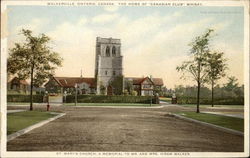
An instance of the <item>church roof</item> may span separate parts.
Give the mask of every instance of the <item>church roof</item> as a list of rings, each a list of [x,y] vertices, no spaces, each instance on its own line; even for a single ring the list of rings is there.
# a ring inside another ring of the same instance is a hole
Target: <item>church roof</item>
[[[162,78],[154,78],[150,79],[149,77],[127,77],[124,79],[131,80],[132,80],[134,85],[142,84],[147,78],[151,80],[154,84],[154,85],[158,86],[162,86],[163,85],[163,81]]]
[[[74,87],[76,83],[79,84],[84,82],[90,85],[90,87],[95,87],[95,80],[94,78],[78,77],[54,77],[54,78],[59,85],[63,87],[70,88],[70,87]]]

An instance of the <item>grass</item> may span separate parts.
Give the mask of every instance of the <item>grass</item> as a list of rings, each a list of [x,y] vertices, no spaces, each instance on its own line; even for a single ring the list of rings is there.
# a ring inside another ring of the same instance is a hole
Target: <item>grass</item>
[[[49,118],[55,116],[54,114],[50,114],[49,112],[31,111],[27,111],[23,112],[20,112],[7,114],[7,135],[11,134],[27,127]]]
[[[151,105],[149,104],[143,104],[127,103],[77,103],[77,106],[143,106],[148,107]],[[75,106],[75,103],[66,103],[65,105],[65,103],[62,105],[71,106]],[[153,104],[150,106],[156,106],[160,104],[158,104]]]
[[[169,102],[171,102],[172,98],[160,97],[159,99],[162,101]]]
[[[230,108],[243,109],[244,107],[244,105],[214,105],[215,108]],[[195,107],[198,105],[194,104],[178,104],[178,105],[186,107]],[[213,107],[210,106],[212,105],[206,105],[203,104],[199,106],[201,107],[210,108],[210,107],[213,108]]]
[[[30,103],[28,102],[7,102],[7,105],[30,105]]]
[[[212,114],[199,113],[193,112],[180,112],[175,114],[181,115],[185,117],[191,118],[197,120],[204,122],[210,123],[216,125],[228,128],[243,132],[244,132],[244,119],[231,117],[218,115]]]

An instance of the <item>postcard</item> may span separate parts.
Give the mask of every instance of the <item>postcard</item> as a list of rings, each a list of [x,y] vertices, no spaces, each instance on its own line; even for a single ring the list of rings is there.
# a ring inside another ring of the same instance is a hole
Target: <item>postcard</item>
[[[245,0],[238,1],[232,0],[209,1],[187,0],[169,1],[99,0],[31,1],[3,0],[1,6],[1,157],[8,157],[245,157],[249,156],[249,1]]]

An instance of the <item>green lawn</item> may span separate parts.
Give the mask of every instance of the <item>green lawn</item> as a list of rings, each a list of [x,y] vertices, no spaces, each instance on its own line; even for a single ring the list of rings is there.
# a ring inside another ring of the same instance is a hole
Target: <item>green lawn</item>
[[[169,102],[171,102],[172,98],[160,97],[159,99],[162,101]]]
[[[231,117],[225,116],[216,115],[212,114],[199,113],[193,112],[181,112],[179,113],[175,113],[177,114],[186,117],[201,121],[213,124],[224,127],[236,130],[243,132],[244,132],[244,119]]]
[[[151,105],[149,104],[143,104],[127,103],[77,103],[77,106],[143,106],[147,107]],[[65,103],[62,105],[71,106],[75,106],[75,103],[66,103],[65,105]],[[153,104],[150,106],[156,106],[160,104],[158,104]]]
[[[26,102],[7,102],[7,105],[30,105],[30,103]]]
[[[49,112],[29,111],[24,111],[26,112],[20,112],[7,114],[7,135],[11,134],[27,127],[49,118],[55,116],[54,114],[50,114]]]
[[[244,107],[244,105],[214,105],[215,108],[228,108],[243,109]],[[178,104],[178,105],[186,107],[195,107],[198,105],[194,104]],[[202,105],[204,104],[200,105],[200,107],[210,108],[214,108],[210,106],[212,105]]]

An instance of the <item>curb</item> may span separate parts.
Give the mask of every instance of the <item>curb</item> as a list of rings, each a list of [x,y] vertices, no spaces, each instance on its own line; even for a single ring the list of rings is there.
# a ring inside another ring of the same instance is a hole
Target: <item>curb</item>
[[[172,115],[177,118],[191,122],[197,123],[201,125],[203,125],[214,128],[215,129],[217,129],[228,133],[237,135],[242,136],[244,136],[244,132],[242,132],[235,130],[223,127],[209,123],[204,122],[189,118],[175,114],[170,113],[170,115]]]
[[[82,108],[85,107],[93,107],[97,108],[95,107],[104,108],[163,108],[163,106],[161,105],[159,106],[151,106],[145,107],[141,106],[143,107],[137,106],[69,106],[72,107]]]
[[[7,136],[7,142],[16,138],[17,137],[22,135],[34,129],[42,126],[61,117],[65,115],[65,113],[61,113],[51,112],[51,114],[59,114],[56,116],[48,119],[35,124],[23,129],[16,132]]]

